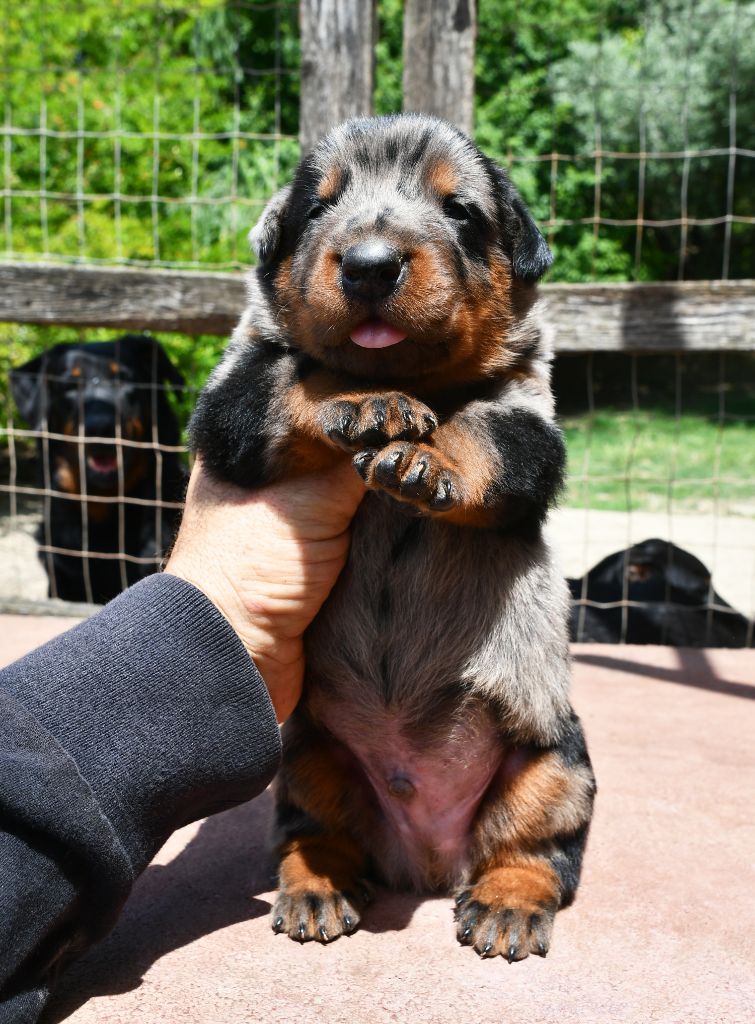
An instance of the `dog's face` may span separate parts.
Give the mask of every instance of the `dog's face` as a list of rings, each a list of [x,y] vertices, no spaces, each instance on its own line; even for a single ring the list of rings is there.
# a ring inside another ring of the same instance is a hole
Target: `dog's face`
[[[252,235],[263,285],[270,291],[279,321],[295,344],[327,366],[374,378],[415,377],[449,369],[457,380],[471,379],[511,363],[511,331],[533,300],[530,286],[552,262],[548,247],[507,176],[458,131],[443,122],[425,116],[405,115],[352,121],[334,130],[300,165],[292,183],[270,202]]]
[[[81,493],[81,470],[85,473],[86,493],[95,496],[116,495],[121,485],[127,495],[148,470],[147,449],[126,444],[116,445],[115,440],[150,444],[165,401],[161,388],[166,362],[175,384],[182,380],[153,339],[133,337],[110,343],[61,344],[14,371],[11,380],[13,394],[22,415],[32,426],[58,436],[49,440],[49,458],[53,487],[69,493]],[[159,440],[169,444],[178,440],[163,437]]]
[[[669,542],[658,539],[649,539],[633,546],[627,551],[617,552],[607,557],[591,569],[588,575],[588,587],[592,585],[608,588],[611,594],[610,600],[621,600],[623,593],[623,581],[626,576],[629,598],[634,601],[660,603],[670,601],[678,604],[694,606],[704,605],[709,598],[711,575],[706,566],[689,552]]]

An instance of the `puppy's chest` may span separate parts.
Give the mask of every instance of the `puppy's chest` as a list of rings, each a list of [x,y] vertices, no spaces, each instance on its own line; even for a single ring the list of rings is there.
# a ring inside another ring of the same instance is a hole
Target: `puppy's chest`
[[[353,524],[350,558],[330,597],[307,634],[308,676],[341,700],[381,706],[389,702],[401,707],[410,718],[424,712],[429,694],[458,688],[464,669],[499,611],[491,563],[495,563],[496,542],[482,532],[451,527],[434,520],[408,515],[393,500],[378,494],[367,495]]]

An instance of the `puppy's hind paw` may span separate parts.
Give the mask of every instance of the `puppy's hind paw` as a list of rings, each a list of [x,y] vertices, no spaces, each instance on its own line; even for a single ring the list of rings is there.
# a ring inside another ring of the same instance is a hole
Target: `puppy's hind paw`
[[[358,892],[344,891],[318,892],[314,891],[280,892],[271,914],[271,925],[274,932],[287,934],[291,939],[301,942],[314,941],[326,944],[342,936],[353,933],[360,923],[362,910],[370,898],[370,891],[363,885]]]
[[[457,923],[457,939],[463,945],[470,945],[482,959],[502,955],[509,963],[525,959],[531,954],[545,957],[549,949],[557,902],[556,894],[548,885],[547,875],[539,879],[535,870],[522,869],[496,869],[476,885],[457,893],[455,915]]]

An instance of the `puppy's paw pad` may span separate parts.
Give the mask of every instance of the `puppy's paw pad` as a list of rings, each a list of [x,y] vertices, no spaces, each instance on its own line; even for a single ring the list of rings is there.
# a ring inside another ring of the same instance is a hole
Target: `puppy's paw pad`
[[[457,940],[463,945],[471,945],[482,959],[501,955],[510,963],[522,960],[532,954],[545,957],[549,949],[555,911],[550,907],[507,906],[498,902],[491,904],[482,902],[474,897],[474,889],[469,889],[459,894],[456,899]]]
[[[271,925],[274,932],[285,934],[299,942],[316,941],[326,944],[342,936],[353,933],[360,923],[362,910],[370,898],[368,890],[363,887],[357,892],[332,891],[327,893],[305,890],[294,893],[280,892],[271,914]]]

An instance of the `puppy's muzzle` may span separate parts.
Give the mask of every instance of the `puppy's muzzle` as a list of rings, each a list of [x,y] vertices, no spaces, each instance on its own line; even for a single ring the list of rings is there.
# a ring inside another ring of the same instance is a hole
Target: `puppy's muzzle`
[[[402,272],[402,263],[401,254],[387,243],[378,239],[370,239],[349,247],[343,254],[342,263],[342,288],[347,297],[368,301],[377,301],[385,298],[393,292],[397,286]]]

